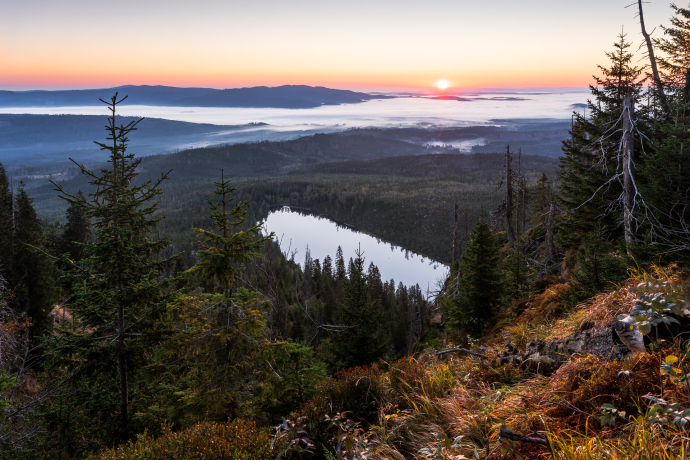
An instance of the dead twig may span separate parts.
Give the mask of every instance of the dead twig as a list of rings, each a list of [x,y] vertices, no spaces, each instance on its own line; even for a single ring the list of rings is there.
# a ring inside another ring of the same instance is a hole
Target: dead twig
[[[437,352],[435,354],[437,358],[445,354],[452,353],[456,352],[469,354],[469,355],[477,357],[488,360],[488,357],[484,355],[479,353],[473,352],[464,348],[453,348],[455,349],[450,349]]]

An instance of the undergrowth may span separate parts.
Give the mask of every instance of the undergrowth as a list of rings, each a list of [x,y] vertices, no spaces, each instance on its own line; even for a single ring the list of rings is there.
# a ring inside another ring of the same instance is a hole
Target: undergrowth
[[[545,340],[569,335],[584,326],[597,327],[613,322],[619,314],[630,312],[638,299],[630,288],[644,282],[651,286],[674,281],[672,270],[655,267],[653,273],[634,272],[628,281],[611,292],[601,294],[565,313],[558,302],[561,285],[532,298],[519,317],[499,334],[494,335],[482,351],[486,358],[460,353],[447,354],[440,360],[435,354],[422,354],[393,362],[343,371],[321,383],[314,398],[303,405],[276,430],[274,442],[248,422],[233,422],[226,425],[201,424],[180,433],[168,433],[156,440],[143,437],[125,447],[105,452],[99,459],[170,458],[164,453],[196,443],[197,450],[188,450],[190,458],[265,458],[362,459],[517,459],[521,458],[592,459],[685,459],[690,445],[684,429],[690,422],[690,343],[677,338],[655,343],[651,350],[616,361],[604,361],[592,355],[573,356],[550,376],[532,374],[519,365],[498,365],[503,339],[521,347],[536,336]],[[240,449],[234,456],[201,456],[198,445],[211,449],[215,444]]]
[[[440,360],[425,354],[391,363],[385,372],[378,367],[356,369],[335,377],[317,390],[318,396],[298,412],[310,419],[309,428],[313,430],[328,413],[353,410],[347,415],[366,427],[367,454],[370,459],[554,458],[563,459],[685,459],[689,441],[681,427],[673,423],[674,414],[690,405],[687,383],[675,375],[668,356],[687,356],[689,347],[680,340],[660,342],[650,352],[633,355],[624,360],[606,362],[594,356],[582,355],[571,358],[551,376],[530,374],[518,365],[496,365],[502,350],[501,342],[506,340],[521,348],[536,337],[547,340],[569,335],[584,327],[597,327],[612,323],[619,314],[631,312],[637,298],[630,288],[647,279],[670,280],[673,270],[655,267],[651,273],[633,272],[630,279],[612,291],[600,294],[567,312],[559,302],[559,295],[566,287],[557,285],[532,299],[517,318],[485,344],[486,360],[465,354],[452,354]],[[543,442],[522,442],[509,439],[507,432],[536,439]],[[660,409],[653,401],[678,402]],[[654,413],[665,414],[666,419],[654,418]]]

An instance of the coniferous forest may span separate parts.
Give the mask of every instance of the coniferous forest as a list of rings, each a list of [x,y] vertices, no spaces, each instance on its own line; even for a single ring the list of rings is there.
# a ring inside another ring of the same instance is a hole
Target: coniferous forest
[[[679,459],[688,457],[690,417],[690,166],[685,153],[690,147],[690,9],[672,5],[672,16],[659,38],[647,40],[648,56],[638,63],[627,34],[614,35],[592,82],[586,111],[575,113],[559,159],[540,157],[508,145],[492,153],[461,154],[450,146],[439,152],[406,141],[397,129],[318,134],[294,140],[207,147],[148,157],[140,157],[128,144],[146,125],[119,115],[124,92],[106,101],[110,114],[98,147],[108,155],[108,162],[73,165],[63,176],[26,186],[0,164],[0,459],[518,459]],[[361,250],[348,254],[335,241],[333,254],[322,259],[286,253],[261,224],[271,210],[284,206],[327,217],[448,265],[447,276],[432,290],[386,279]]]

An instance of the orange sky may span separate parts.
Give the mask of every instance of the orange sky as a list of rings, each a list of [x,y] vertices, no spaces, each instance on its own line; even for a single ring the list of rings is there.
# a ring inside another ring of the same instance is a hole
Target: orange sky
[[[624,8],[631,0],[583,0],[572,2],[538,0],[508,1],[430,0],[426,1],[390,0],[315,1],[311,0],[197,1],[122,0],[114,9],[110,3],[89,0],[7,2],[0,17],[0,89],[43,89],[105,87],[132,84],[219,87],[302,84],[358,89],[415,89],[431,87],[440,77],[448,80],[454,88],[501,87],[586,86],[623,25],[636,49],[640,38],[633,8]],[[670,10],[666,3],[645,4],[648,29],[668,21]]]

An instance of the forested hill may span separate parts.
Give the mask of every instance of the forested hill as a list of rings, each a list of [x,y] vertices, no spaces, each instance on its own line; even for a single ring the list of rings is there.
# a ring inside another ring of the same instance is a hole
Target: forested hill
[[[398,175],[410,177],[422,177],[438,179],[456,179],[462,176],[465,181],[472,175],[483,177],[501,175],[504,168],[504,154],[488,153],[462,155],[448,154],[430,154],[407,158],[390,157],[365,161],[350,161],[346,163],[328,164],[321,164],[310,167],[307,171],[317,174],[372,174]],[[557,159],[525,154],[521,155],[520,164],[521,172],[529,176],[543,172],[549,174],[554,173],[558,163]]]
[[[119,92],[120,96],[129,96],[124,105],[130,104],[160,106],[236,107],[253,108],[286,108],[290,109],[311,108],[327,105],[358,103],[373,99],[391,98],[388,96],[381,96],[351,91],[301,85],[287,85],[275,87],[260,87],[225,89],[221,90],[209,88],[183,88],[160,86],[136,86],[129,85],[121,87],[100,89],[53,91],[0,91],[0,107],[57,107],[102,105],[99,99],[109,100],[115,92]]]
[[[239,196],[250,201],[251,221],[263,220],[272,206],[291,205],[324,214],[381,238],[443,262],[450,262],[451,233],[453,206],[457,203],[468,208],[468,222],[475,222],[482,207],[490,212],[501,202],[503,192],[496,190],[504,173],[504,154],[428,154],[422,145],[363,135],[322,134],[281,142],[264,142],[195,149],[143,158],[138,181],[152,179],[172,169],[161,200],[167,218],[159,227],[164,234],[175,235],[176,244],[188,253],[195,250],[192,228],[206,225],[205,202],[221,168],[239,189]],[[56,218],[63,220],[65,205],[44,178],[39,186],[34,179],[29,190],[39,215],[52,221]],[[553,180],[558,160],[530,155],[522,155],[519,162],[521,173],[531,188],[543,172]],[[86,181],[73,167],[69,173],[71,179],[59,183],[72,192],[90,190]]]
[[[171,178],[185,183],[200,181],[208,184],[215,180],[219,170],[224,169],[229,178],[244,179],[278,175],[307,166],[328,162],[375,159],[389,156],[412,155],[424,154],[428,151],[425,147],[407,142],[362,135],[345,136],[338,134],[317,134],[287,141],[245,143],[189,149],[173,153],[145,157],[138,172],[142,180],[158,176],[161,172],[172,170]],[[75,167],[64,167],[56,174],[49,176],[37,173],[34,168],[26,167],[14,171],[15,178],[26,182],[30,188],[39,188],[31,194],[40,202],[42,193],[52,194],[52,186],[45,180],[49,178],[65,182],[67,189],[85,187],[86,181],[78,175]]]
[[[302,208],[329,216],[338,221],[444,263],[451,263],[451,255],[454,205],[459,204],[467,213],[466,222],[469,226],[478,219],[481,211],[493,212],[504,198],[505,191],[499,189],[504,173],[505,155],[496,153],[467,155],[441,154],[387,158],[364,161],[350,161],[318,165],[304,170],[297,170],[283,177],[269,178],[240,186],[241,196],[252,203],[251,209],[265,213],[271,206],[286,205]],[[548,178],[555,178],[558,160],[543,157],[523,155],[521,159],[521,172],[525,187],[531,190],[536,187],[543,173]],[[464,231],[459,234],[459,240],[463,245],[467,236]],[[180,213],[180,218],[190,218],[189,214]],[[521,212],[526,215],[524,206]]]
[[[93,141],[103,141],[104,117],[94,115],[44,115],[22,114],[0,114],[0,161],[6,164],[43,165],[68,163],[70,157],[82,162],[93,162],[104,161],[107,157]],[[137,125],[137,130],[131,137],[130,148],[135,149],[138,155],[146,155],[174,150],[181,146],[195,144],[199,142],[220,142],[227,137],[235,137],[241,132],[258,130],[267,125],[263,123],[254,123],[238,126],[192,123],[156,118],[146,118]],[[138,120],[138,117],[120,117],[118,122],[126,124]]]
[[[568,138],[572,120],[542,118],[540,119],[499,119],[491,120],[491,124],[460,127],[425,127],[389,128],[357,128],[346,131],[351,134],[366,134],[372,136],[400,140],[427,145],[434,145],[445,144],[460,147],[465,151],[473,153],[489,153],[503,151],[508,143],[514,151],[521,149],[526,153],[556,158],[562,155],[562,141]]]

